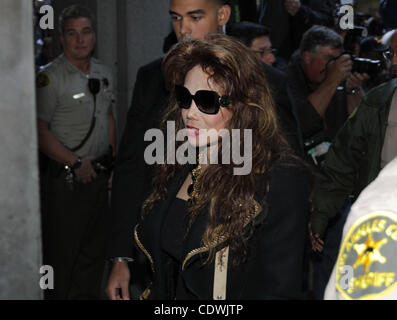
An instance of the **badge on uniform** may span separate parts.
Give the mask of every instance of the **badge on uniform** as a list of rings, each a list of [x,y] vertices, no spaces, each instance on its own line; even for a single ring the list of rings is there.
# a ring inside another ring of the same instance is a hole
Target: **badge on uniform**
[[[385,211],[378,211],[369,214],[358,220],[349,230],[342,244],[337,261],[336,272],[336,287],[339,293],[346,299],[352,300],[365,299],[380,299],[397,289],[397,213]],[[348,286],[343,285],[343,279],[345,275],[346,266],[352,267],[353,271],[352,276],[349,280]]]
[[[50,80],[48,76],[46,74],[42,73],[40,73],[37,77],[36,81],[36,85],[38,89],[44,88],[48,86],[50,84]]]

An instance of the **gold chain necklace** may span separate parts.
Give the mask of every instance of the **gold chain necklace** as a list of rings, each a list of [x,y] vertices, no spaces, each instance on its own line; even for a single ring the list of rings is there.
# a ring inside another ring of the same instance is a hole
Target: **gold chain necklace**
[[[192,205],[198,200],[199,196],[198,180],[201,175],[202,171],[202,163],[203,155],[199,153],[198,160],[198,165],[191,172],[192,179],[192,183],[189,186],[187,191],[189,198],[188,203],[189,201],[189,205]]]

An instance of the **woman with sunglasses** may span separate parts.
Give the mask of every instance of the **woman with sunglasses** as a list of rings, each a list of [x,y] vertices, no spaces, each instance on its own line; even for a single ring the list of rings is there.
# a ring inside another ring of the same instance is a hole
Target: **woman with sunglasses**
[[[174,121],[177,130],[186,130],[188,144],[199,151],[199,161],[195,164],[166,164],[159,166],[153,181],[153,191],[143,206],[142,216],[134,231],[135,245],[146,255],[152,270],[152,282],[140,297],[146,299],[289,299],[302,298],[304,266],[304,253],[308,207],[308,194],[307,173],[293,157],[283,134],[279,129],[271,95],[260,60],[248,48],[224,35],[212,35],[203,40],[194,40],[178,43],[164,58],[163,69],[171,94],[164,122]],[[228,149],[220,132],[235,130],[252,130],[252,171],[245,175],[234,175],[234,162],[217,164],[202,158],[217,152],[218,159],[222,159],[222,152]],[[174,142],[178,146],[187,141]]]

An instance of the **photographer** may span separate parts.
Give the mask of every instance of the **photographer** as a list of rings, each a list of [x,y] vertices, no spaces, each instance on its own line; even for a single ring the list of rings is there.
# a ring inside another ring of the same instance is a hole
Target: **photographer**
[[[288,80],[296,105],[304,139],[316,141],[318,145],[329,144],[333,139],[348,117],[359,104],[363,95],[362,84],[369,76],[365,74],[351,73],[353,63],[349,55],[342,55],[343,49],[343,38],[327,27],[319,26],[314,26],[304,34],[300,48],[300,55],[286,68]],[[310,148],[314,164],[320,164],[322,158],[328,149],[320,148],[323,152],[315,151]],[[345,81],[345,90],[341,90]],[[317,145],[313,145],[314,150]]]

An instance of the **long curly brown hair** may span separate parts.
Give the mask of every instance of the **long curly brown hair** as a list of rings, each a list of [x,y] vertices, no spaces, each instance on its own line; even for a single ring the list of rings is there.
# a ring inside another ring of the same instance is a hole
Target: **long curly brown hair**
[[[232,115],[226,130],[239,129],[252,129],[252,169],[249,175],[233,175],[234,165],[210,164],[198,179],[199,198],[189,210],[191,221],[209,205],[209,221],[202,239],[202,245],[209,248],[209,257],[206,263],[212,262],[216,253],[213,243],[217,243],[220,238],[225,238],[236,259],[233,263],[238,264],[247,252],[246,244],[252,232],[245,232],[246,223],[255,212],[255,207],[261,210],[259,203],[253,198],[256,190],[255,176],[262,173],[266,180],[273,164],[278,160],[288,158],[291,152],[287,142],[279,127],[272,97],[264,72],[263,65],[252,51],[232,38],[224,35],[211,35],[202,40],[191,40],[176,44],[163,60],[163,70],[170,96],[168,106],[163,121],[163,126],[169,121],[175,121],[177,131],[185,128],[181,115],[181,111],[176,102],[174,90],[175,85],[184,85],[186,74],[196,66],[201,66],[202,70],[208,74],[211,80],[223,89],[224,94],[230,95],[232,103],[230,108]],[[154,190],[144,204],[143,211],[145,214],[153,207],[154,203],[166,197],[168,182],[182,166],[165,164],[159,166],[153,182]],[[222,156],[222,145],[219,141],[218,154],[220,160]],[[177,147],[184,142],[176,142]],[[244,142],[240,148],[244,151]]]

